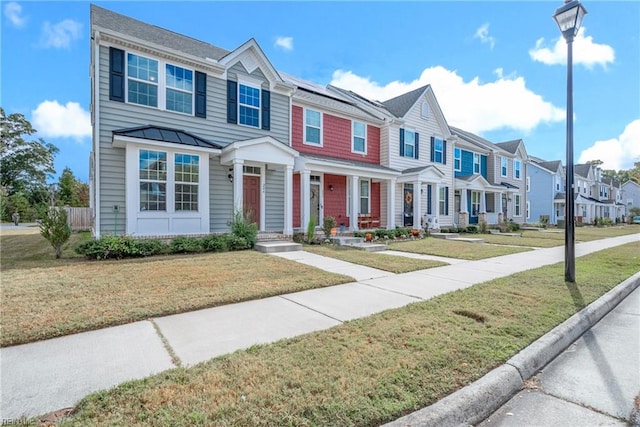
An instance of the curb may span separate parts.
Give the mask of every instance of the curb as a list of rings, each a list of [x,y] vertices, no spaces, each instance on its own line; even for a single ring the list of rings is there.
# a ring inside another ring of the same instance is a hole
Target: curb
[[[434,404],[414,412],[384,425],[386,427],[430,426],[447,427],[469,426],[483,421],[521,390],[525,381],[535,374],[599,321],[640,285],[640,271],[624,281],[595,301],[535,341],[499,367],[491,371],[475,382],[447,396]]]

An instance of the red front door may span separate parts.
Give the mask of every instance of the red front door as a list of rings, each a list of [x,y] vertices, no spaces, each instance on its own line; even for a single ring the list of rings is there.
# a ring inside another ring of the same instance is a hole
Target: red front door
[[[244,176],[243,178],[243,208],[245,216],[249,215],[252,222],[260,224],[260,176]]]

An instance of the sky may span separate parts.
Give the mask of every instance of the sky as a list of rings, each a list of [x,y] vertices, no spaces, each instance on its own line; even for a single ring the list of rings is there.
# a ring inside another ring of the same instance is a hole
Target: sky
[[[477,134],[495,143],[522,138],[530,156],[566,162],[567,46],[552,16],[563,1],[515,1],[329,2],[305,1],[262,2],[168,1],[95,1],[97,5],[124,15],[231,50],[254,37],[276,69],[322,85],[333,84],[381,102],[430,83],[448,124]],[[90,97],[90,3],[83,1],[1,1],[0,102],[6,114],[21,113],[31,122],[38,136],[60,148],[55,160],[56,177],[68,166],[82,182],[88,182],[89,156],[91,148]],[[582,2],[588,12],[573,45],[574,163],[602,159],[604,169],[630,169],[640,158],[640,1],[586,1]]]

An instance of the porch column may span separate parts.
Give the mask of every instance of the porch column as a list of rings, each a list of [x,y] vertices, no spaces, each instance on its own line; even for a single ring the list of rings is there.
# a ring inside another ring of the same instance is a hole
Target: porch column
[[[286,165],[285,169],[284,184],[284,225],[283,234],[287,236],[293,235],[293,165]]]
[[[420,221],[421,217],[421,181],[414,181],[413,186],[413,224],[412,228],[416,229],[420,229],[421,227]]]
[[[481,190],[480,205],[479,209],[481,213],[486,213],[486,192]]]
[[[357,231],[358,229],[359,200],[359,176],[351,176],[351,203],[350,226],[350,231]]]
[[[387,220],[386,229],[395,229],[395,195],[396,179],[391,179],[387,181]]]
[[[503,193],[501,192],[499,193],[495,193],[498,197],[497,206],[498,218],[498,222],[499,224],[503,222],[504,221],[503,214],[503,207],[502,203]]]
[[[301,192],[300,190],[301,198],[301,224],[302,231],[306,233],[307,227],[309,223],[310,219],[310,170],[305,169],[301,171]]]
[[[460,212],[468,212],[467,194],[467,190],[465,189],[461,189],[460,192]]]
[[[234,216],[236,212],[243,212],[243,160],[233,160],[233,185],[234,207]]]

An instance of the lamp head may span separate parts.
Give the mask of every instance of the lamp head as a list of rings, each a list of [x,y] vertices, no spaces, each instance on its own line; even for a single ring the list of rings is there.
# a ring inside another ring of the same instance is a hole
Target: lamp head
[[[581,3],[577,0],[566,0],[564,5],[558,8],[555,12],[553,16],[563,36],[567,42],[573,41],[573,39],[577,34],[581,26],[583,18],[587,11]]]

